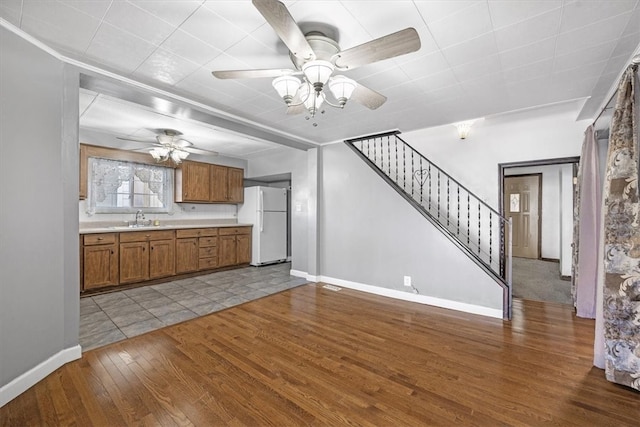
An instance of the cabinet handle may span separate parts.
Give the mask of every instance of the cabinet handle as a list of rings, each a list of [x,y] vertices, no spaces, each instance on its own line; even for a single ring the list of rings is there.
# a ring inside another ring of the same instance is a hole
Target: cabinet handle
[[[144,252],[146,248],[144,247],[142,247],[142,251]]]
[[[98,237],[97,240],[101,241],[101,240],[105,239],[102,237]]]
[[[114,255],[114,251],[112,249],[111,251],[111,255]]]

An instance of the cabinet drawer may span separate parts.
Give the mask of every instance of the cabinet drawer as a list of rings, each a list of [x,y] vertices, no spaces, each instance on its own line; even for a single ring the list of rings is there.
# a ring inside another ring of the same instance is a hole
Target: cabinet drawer
[[[218,260],[217,255],[216,257],[200,258],[199,261],[199,269],[202,270],[206,269],[210,269],[218,267]]]
[[[216,258],[218,254],[218,250],[217,247],[213,246],[211,247],[200,247],[199,250],[199,258],[204,258],[216,256]]]
[[[133,242],[147,241],[156,240],[169,240],[174,238],[174,230],[164,230],[162,231],[146,231],[126,232],[120,233],[120,243]]]
[[[209,236],[210,237],[200,237],[199,240],[199,245],[200,247],[204,247],[217,246],[217,242],[218,238]]]
[[[117,239],[117,233],[103,233],[99,234],[88,234],[84,235],[83,242],[85,246],[93,245],[110,244],[116,243]]]
[[[230,235],[247,234],[251,234],[251,227],[226,227],[220,229],[220,235]]]
[[[194,237],[213,236],[218,236],[218,228],[204,228],[202,229],[182,229],[176,230],[176,238],[190,238]]]

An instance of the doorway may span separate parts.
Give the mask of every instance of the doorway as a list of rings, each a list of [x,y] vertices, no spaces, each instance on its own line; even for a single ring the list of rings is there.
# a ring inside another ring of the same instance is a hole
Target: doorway
[[[510,176],[504,178],[504,213],[507,218],[512,218],[512,256],[521,258],[540,259],[540,240],[541,198],[542,184],[541,186],[542,173]]]
[[[575,175],[573,165],[579,161],[578,157],[562,158],[499,164],[499,208],[504,217],[513,217],[514,227],[512,275],[513,293],[514,297],[571,304],[571,254],[573,230],[573,179]],[[528,195],[507,180],[518,177],[541,175],[538,192],[538,208],[531,207],[531,187]],[[516,233],[525,234],[518,227],[518,221],[526,229],[526,218],[522,216],[528,210],[538,211],[537,221],[528,218],[529,222],[538,223],[538,235],[515,237]],[[537,249],[537,255],[519,252],[520,248]],[[513,201],[513,208],[510,206],[513,192],[518,194]],[[514,214],[521,216],[516,218]]]

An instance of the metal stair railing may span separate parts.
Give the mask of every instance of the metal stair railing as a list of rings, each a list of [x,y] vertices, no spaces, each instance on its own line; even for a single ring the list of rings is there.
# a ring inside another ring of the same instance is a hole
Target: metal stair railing
[[[343,141],[394,189],[442,232],[500,285],[503,289],[503,318],[511,319],[511,222],[399,137],[400,131],[395,131]]]

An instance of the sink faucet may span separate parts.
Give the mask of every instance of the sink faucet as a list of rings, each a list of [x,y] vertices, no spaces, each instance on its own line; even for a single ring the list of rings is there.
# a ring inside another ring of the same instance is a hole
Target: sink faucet
[[[144,218],[144,214],[142,210],[138,210],[135,215],[135,225],[139,225],[138,221],[141,219],[144,221],[145,217]]]

